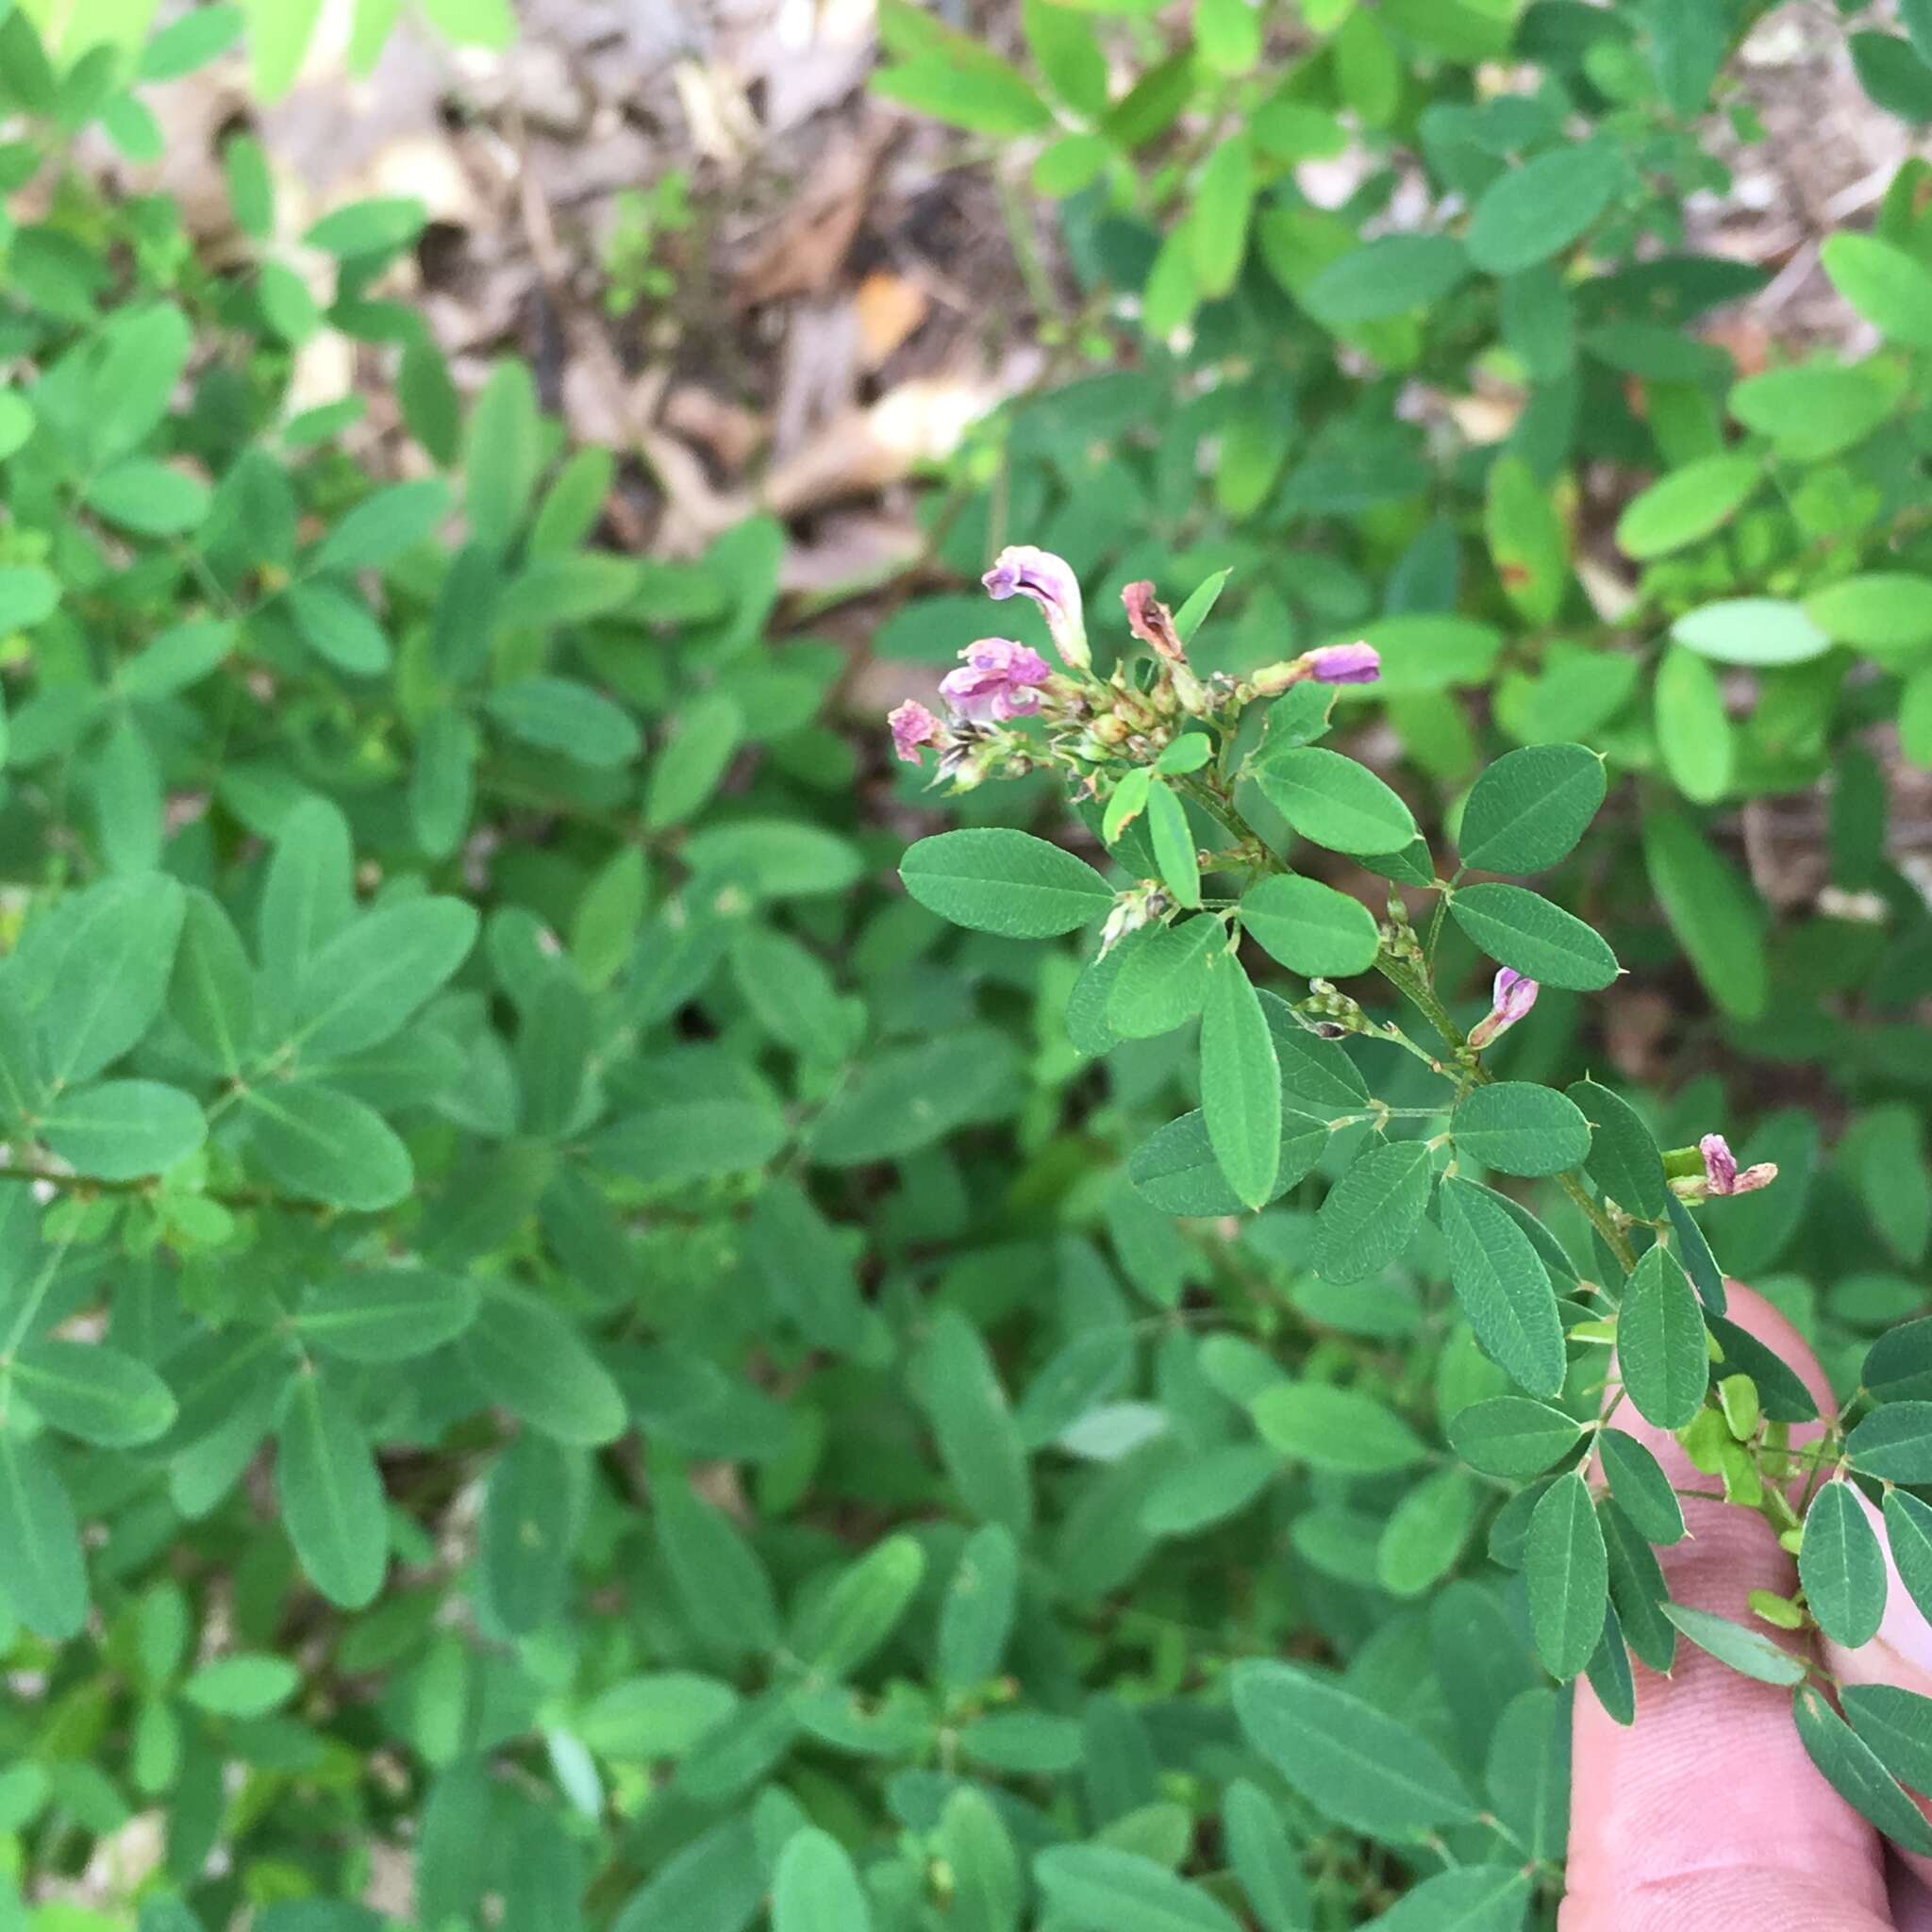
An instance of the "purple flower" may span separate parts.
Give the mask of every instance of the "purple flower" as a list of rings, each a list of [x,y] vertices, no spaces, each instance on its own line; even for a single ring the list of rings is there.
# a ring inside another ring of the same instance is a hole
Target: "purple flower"
[[[960,653],[963,668],[946,674],[939,690],[960,721],[982,725],[1002,723],[1038,712],[1041,701],[1038,688],[1053,674],[1041,655],[1015,641],[993,638],[976,641]]]
[[[1535,1004],[1540,991],[1540,983],[1506,966],[1499,969],[1493,983],[1491,1011],[1470,1032],[1469,1044],[1477,1051],[1488,1045],[1528,1013]]]
[[[1698,1144],[1704,1162],[1705,1191],[1710,1195],[1725,1196],[1758,1191],[1775,1179],[1778,1170],[1774,1163],[1758,1163],[1740,1171],[1734,1155],[1724,1136],[1715,1133],[1703,1136]]]
[[[1379,679],[1381,661],[1376,648],[1363,641],[1351,643],[1322,647],[1306,654],[1304,658],[1310,675],[1318,682],[1327,684],[1364,684]]]
[[[917,701],[908,700],[894,708],[888,717],[896,755],[901,760],[917,765],[922,763],[922,747],[939,743],[942,728],[934,713]]]
[[[1044,614],[1056,648],[1070,670],[1088,670],[1091,660],[1085,631],[1082,595],[1076,575],[1063,558],[1032,545],[1013,545],[1004,548],[981,581],[991,597],[1001,602],[1018,593],[1031,599]]]

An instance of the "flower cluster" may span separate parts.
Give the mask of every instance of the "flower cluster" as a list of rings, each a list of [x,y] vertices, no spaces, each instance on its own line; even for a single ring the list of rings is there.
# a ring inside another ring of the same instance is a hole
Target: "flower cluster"
[[[981,581],[993,601],[1025,596],[1042,611],[1062,672],[1024,644],[1000,637],[976,640],[960,654],[962,664],[940,681],[946,716],[909,699],[889,715],[897,758],[920,765],[927,749],[938,752],[937,779],[969,790],[997,768],[1017,774],[1045,760],[1064,764],[1087,796],[1104,788],[1096,779],[1101,767],[1150,762],[1191,717],[1232,719],[1242,706],[1306,681],[1333,685],[1368,683],[1379,676],[1380,656],[1366,641],[1321,647],[1239,680],[1219,676],[1205,680],[1192,669],[1175,622],[1149,581],[1131,583],[1122,592],[1129,629],[1155,656],[1151,679],[1124,661],[1103,680],[1092,670],[1080,585],[1066,559],[1030,544],[1005,548]],[[1044,744],[1006,728],[1036,716],[1047,730]]]

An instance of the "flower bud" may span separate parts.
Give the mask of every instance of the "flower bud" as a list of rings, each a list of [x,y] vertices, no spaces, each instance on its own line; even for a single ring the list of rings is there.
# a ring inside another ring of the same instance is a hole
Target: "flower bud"
[[[1380,675],[1380,656],[1374,646],[1360,641],[1351,643],[1322,647],[1306,654],[1302,661],[1307,666],[1307,674],[1318,682],[1327,684],[1357,684],[1376,681]]]
[[[1468,1043],[1473,1050],[1480,1051],[1504,1033],[1533,1008],[1540,991],[1540,983],[1506,966],[1498,971],[1493,983],[1491,1011],[1469,1033]]]
[[[1774,1163],[1757,1163],[1740,1171],[1725,1138],[1715,1133],[1703,1136],[1697,1147],[1704,1172],[1671,1179],[1670,1188],[1683,1199],[1696,1201],[1714,1196],[1727,1196],[1755,1191],[1772,1184],[1779,1172]]]
[[[1086,671],[1091,660],[1085,631],[1082,595],[1075,573],[1063,558],[1032,545],[1013,545],[1004,548],[981,582],[995,602],[1019,594],[1029,598],[1043,611],[1056,650],[1069,669]]]

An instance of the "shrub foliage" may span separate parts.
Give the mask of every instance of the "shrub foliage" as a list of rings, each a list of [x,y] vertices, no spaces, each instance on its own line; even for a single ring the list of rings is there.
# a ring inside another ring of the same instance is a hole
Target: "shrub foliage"
[[[1832,1702],[1771,1629],[1869,1639],[1889,1581],[1932,1604],[1932,1358],[1919,1279],[1932,1225],[1923,1131],[1932,919],[1888,841],[1888,779],[1932,758],[1932,589],[1920,397],[1932,273],[1919,160],[1823,267],[1877,341],[1742,373],[1702,324],[1763,277],[1684,244],[1684,198],[1724,179],[1710,145],[1755,132],[1725,59],[1761,8],[1716,0],[1348,0],[1026,3],[1020,63],[891,0],[879,88],[1026,166],[1079,286],[1055,331],[1059,381],[982,425],[931,502],[935,558],[994,591],[912,598],[878,626],[876,655],[951,670],[942,708],[898,712],[899,793],[882,728],[839,728],[846,650],[774,621],[783,532],[755,519],[676,564],[599,547],[612,454],[567,448],[513,359],[467,398],[387,275],[423,225],[411,201],[341,207],[288,249],[258,146],[226,145],[238,252],[203,259],[165,197],[101,198],[65,154],[92,123],[137,159],[152,142],[141,92],[221,50],[234,9],[198,8],[144,46],[50,60],[22,11],[0,18],[0,178],[17,198],[0,275],[5,944],[0,965],[0,1923],[203,1927],[658,1932],[1178,1932],[1551,1924],[1560,1885],[1573,1679],[1626,1720],[1682,1641],[1792,1691],[1795,1725],[1827,1777],[1918,1851],[1924,1711],[1880,1686]],[[1683,1536],[1681,1507],[1631,1411],[1799,1552],[1799,1590],[1732,1621],[1670,1603],[1656,1553]],[[1774,909],[1736,851],[1737,817],[1828,782],[1828,897]],[[361,396],[297,409],[293,358],[323,329],[384,358],[406,458],[371,477]],[[1755,1278],[1813,1333],[1850,1408],[1812,1441],[1803,1384],[1725,1314],[1724,1271]],[[1880,107],[1932,113],[1927,16],[1903,8],[1911,38],[1857,25],[1851,54]],[[1624,973],[1662,998],[1674,1078],[1648,1092],[1606,1071]],[[107,1860],[107,1915],[44,1902]]]

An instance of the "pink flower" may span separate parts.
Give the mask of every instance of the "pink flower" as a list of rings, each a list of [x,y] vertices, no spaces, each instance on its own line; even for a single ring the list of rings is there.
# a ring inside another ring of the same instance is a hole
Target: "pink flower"
[[[1322,647],[1306,654],[1304,659],[1310,675],[1318,682],[1327,684],[1359,684],[1376,681],[1380,675],[1381,660],[1377,650],[1364,641],[1352,643]]]
[[[1491,1011],[1470,1032],[1469,1044],[1477,1051],[1488,1045],[1528,1013],[1535,1004],[1540,991],[1540,983],[1506,966],[1499,969],[1493,983]]]
[[[1132,634],[1154,648],[1158,655],[1172,663],[1185,662],[1185,650],[1168,608],[1157,599],[1155,585],[1150,581],[1138,581],[1123,587],[1122,597]]]
[[[1758,1191],[1775,1179],[1778,1170],[1774,1163],[1757,1163],[1740,1172],[1734,1155],[1722,1134],[1707,1134],[1698,1143],[1705,1169],[1705,1190],[1709,1195],[1725,1196]]]
[[[960,653],[964,667],[947,674],[939,688],[957,716],[964,722],[985,725],[1036,713],[1041,705],[1038,688],[1053,674],[1045,660],[1029,648],[1012,640],[993,638],[976,641]]]
[[[924,705],[909,699],[894,708],[888,717],[896,755],[901,760],[917,765],[922,764],[922,747],[940,742],[942,728],[938,718]]]
[[[1091,660],[1084,626],[1083,600],[1077,577],[1063,558],[1032,545],[1013,545],[1004,548],[981,581],[992,599],[1001,602],[1018,593],[1031,599],[1044,614],[1056,648],[1070,669],[1086,670]]]

